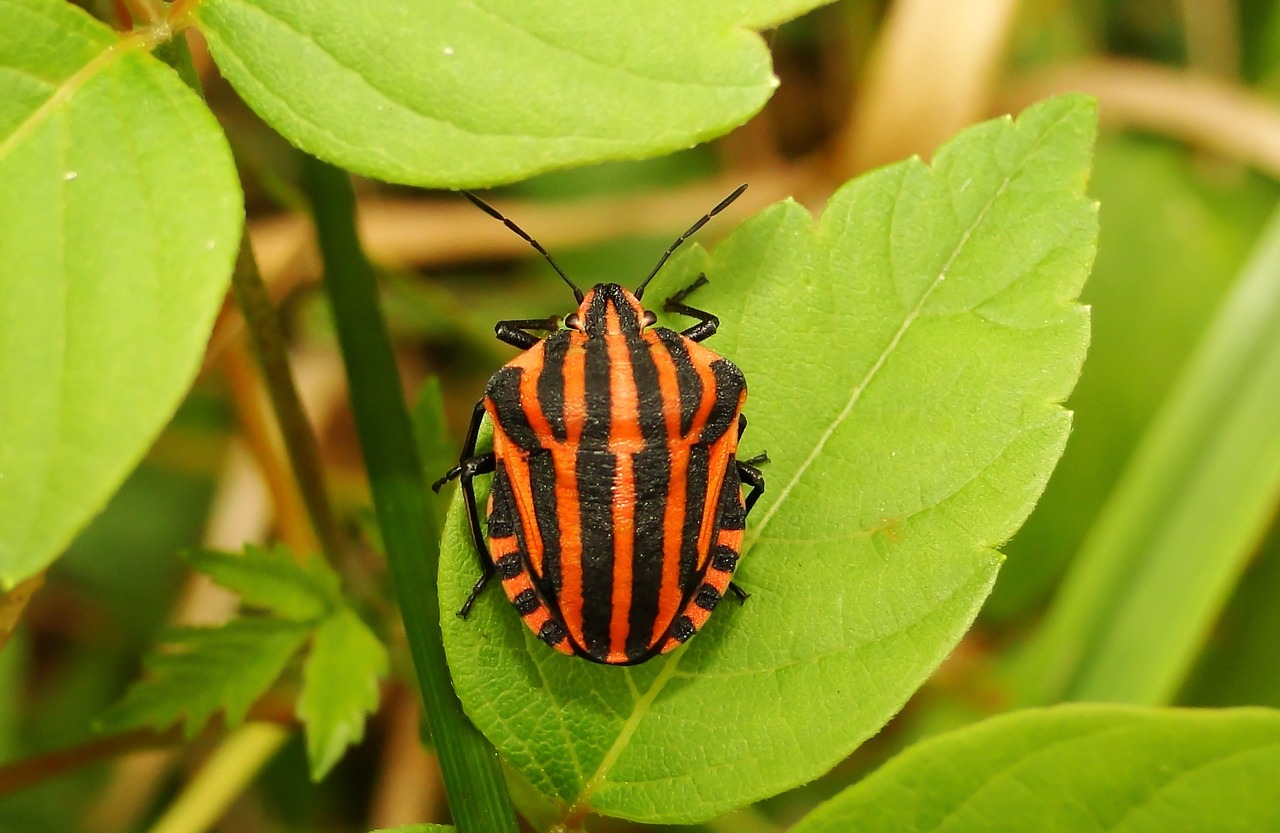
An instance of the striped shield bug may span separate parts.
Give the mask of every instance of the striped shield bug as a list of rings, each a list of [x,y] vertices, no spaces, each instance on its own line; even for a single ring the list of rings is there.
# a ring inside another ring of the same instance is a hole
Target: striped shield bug
[[[496,572],[511,603],[534,634],[559,652],[610,665],[633,665],[674,649],[695,635],[730,588],[743,601],[747,597],[731,580],[739,558],[746,516],[763,492],[765,480],[756,466],[765,455],[740,462],[735,454],[747,421],[742,414],[747,385],[740,368],[700,344],[718,330],[718,317],[685,304],[686,296],[707,282],[704,275],[666,301],[664,309],[699,321],[682,332],[656,326],[657,316],[641,304],[645,288],[682,243],[746,190],[744,184],[677,238],[633,293],[614,283],[598,284],[584,294],[539,243],[492,207],[468,192],[463,195],[533,246],[573,291],[579,308],[561,321],[558,317],[498,321],[497,338],[524,351],[491,376],[482,399],[475,405],[458,465],[432,486],[436,491],[453,478],[461,482],[470,532],[482,571],[459,615],[463,618]],[[493,473],[487,512],[488,543],[482,532],[473,478]],[[486,413],[493,425],[493,451],[476,454],[478,432]]]

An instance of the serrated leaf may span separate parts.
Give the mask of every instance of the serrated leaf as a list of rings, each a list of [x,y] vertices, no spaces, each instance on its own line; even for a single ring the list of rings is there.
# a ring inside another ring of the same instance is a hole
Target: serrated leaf
[[[920,743],[810,814],[791,829],[793,833],[842,833],[846,831],[900,833],[993,833],[1034,830],[1038,833],[1155,833],[1280,830],[1280,794],[1273,788],[1280,778],[1280,713],[1258,709],[1220,711],[1160,710],[1088,705],[1016,712]]]
[[[318,630],[304,668],[304,684],[298,704],[298,716],[305,724],[312,779],[319,782],[337,762],[348,747],[363,739],[366,715],[376,710],[379,700],[379,682],[388,672],[388,657],[385,647],[352,610],[344,608],[323,623]]]
[[[556,167],[663,154],[724,133],[759,111],[776,86],[766,45],[752,29],[769,27],[830,0],[704,0],[698,3],[642,0],[491,0],[485,3],[443,0],[426,5],[395,1],[298,3],[291,0],[205,0],[194,14],[221,72],[266,121],[304,150],[350,170],[399,183],[453,187],[510,181]]]
[[[341,604],[340,579],[318,555],[310,554],[301,562],[281,543],[268,548],[247,544],[243,555],[198,549],[184,555],[195,569],[209,576],[217,583],[237,594],[245,605],[271,611],[283,618],[304,621],[320,618]]]
[[[0,578],[0,592],[47,566],[102,507],[169,420],[196,373],[225,291],[243,222],[242,199],[229,148],[211,113],[171,70],[146,53],[147,43],[136,36],[122,38],[63,0],[0,0],[0,265]]]
[[[1074,303],[1095,252],[1096,210],[1083,195],[1095,125],[1095,106],[1080,96],[1037,104],[1014,122],[1005,118],[970,128],[939,151],[931,168],[915,159],[872,172],[837,191],[816,228],[808,212],[790,201],[769,208],[737,229],[703,264],[711,281],[693,300],[720,316],[721,330],[707,345],[741,365],[750,384],[743,455],[769,450],[768,488],[748,525],[738,582],[753,596],[742,606],[726,603],[687,648],[630,669],[603,667],[556,654],[530,636],[500,592],[487,592],[465,622],[454,617],[476,575],[460,501],[452,507],[441,568],[442,624],[455,685],[471,717],[529,782],[576,818],[590,811],[651,822],[698,822],[815,778],[880,729],[959,640],[991,587],[1001,556],[992,548],[1007,539],[1030,511],[1064,445],[1071,418],[1059,405],[1078,377],[1088,337],[1088,312]],[[659,300],[689,278],[695,266],[667,274],[645,297]]]
[[[224,711],[228,727],[240,724],[251,705],[274,683],[292,656],[298,651],[311,628],[305,624],[265,618],[238,618],[216,628],[186,628],[170,631],[163,642],[169,647],[153,653],[144,660],[146,677],[131,688],[122,701],[108,711],[98,725],[102,731],[121,731],[142,726],[164,729],[185,720],[185,735],[193,738],[216,712]]]

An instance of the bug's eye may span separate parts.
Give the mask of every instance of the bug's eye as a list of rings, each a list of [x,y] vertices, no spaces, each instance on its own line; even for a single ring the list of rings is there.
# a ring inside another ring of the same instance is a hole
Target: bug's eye
[[[580,330],[582,329],[579,315],[575,312],[568,315],[564,320],[565,326],[571,329]]]
[[[651,310],[645,310],[642,319],[642,328],[646,328],[654,326],[657,322],[657,316],[655,312]]]

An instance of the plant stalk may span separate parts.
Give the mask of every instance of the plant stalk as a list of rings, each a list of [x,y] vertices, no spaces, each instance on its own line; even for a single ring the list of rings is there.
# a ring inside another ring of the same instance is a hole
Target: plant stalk
[[[314,214],[324,273],[350,389],[350,397],[376,509],[427,716],[458,833],[517,833],[516,819],[495,750],[466,717],[451,684],[442,643],[437,582],[440,530],[435,517],[427,511],[427,492],[386,325],[379,308],[373,268],[364,254],[356,233],[354,193],[347,173],[310,157],[304,164],[304,183]]]

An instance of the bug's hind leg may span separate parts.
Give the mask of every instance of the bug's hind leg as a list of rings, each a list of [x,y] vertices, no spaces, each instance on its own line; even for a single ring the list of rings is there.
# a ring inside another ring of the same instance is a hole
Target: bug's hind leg
[[[459,463],[433,484],[432,488],[437,494],[448,481],[459,479],[462,489],[468,524],[481,574],[457,615],[465,619],[476,600],[484,589],[494,572],[494,566],[481,530],[479,514],[473,480],[476,476],[494,472],[496,465],[495,455],[491,453],[476,455],[475,451],[480,426],[485,412],[484,401],[480,400],[475,405],[462,450]]]
[[[469,458],[458,467],[461,471],[458,476],[463,490],[464,502],[466,507],[468,524],[482,574],[473,587],[471,593],[457,615],[465,619],[474,603],[484,589],[494,572],[494,564],[487,547],[481,530],[473,478],[479,474],[492,473],[495,469],[495,459],[492,453]]]
[[[718,317],[713,314],[692,307],[684,303],[685,298],[694,291],[708,283],[704,274],[698,277],[694,282],[682,290],[676,293],[666,300],[663,309],[668,312],[676,312],[699,320],[700,323],[680,332],[682,335],[695,342],[700,342],[715,334],[718,329],[719,321]]]

